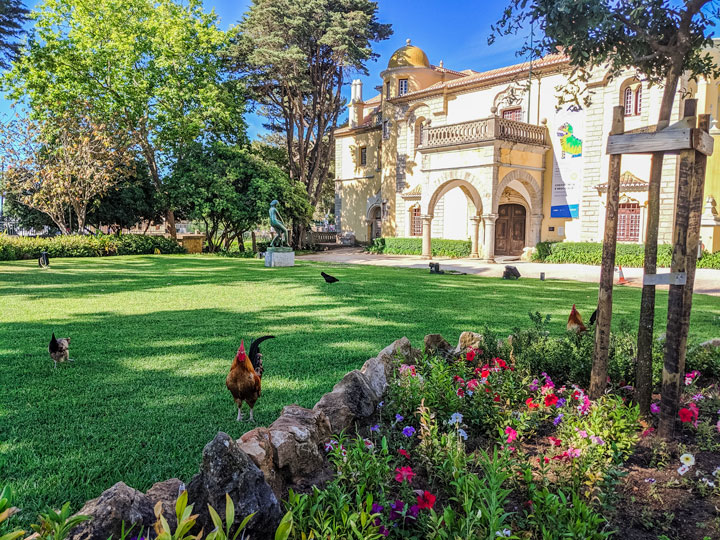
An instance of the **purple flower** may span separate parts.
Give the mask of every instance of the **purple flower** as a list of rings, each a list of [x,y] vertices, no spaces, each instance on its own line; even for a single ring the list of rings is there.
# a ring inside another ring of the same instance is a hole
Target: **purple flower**
[[[560,408],[564,406],[566,403],[566,399],[564,398],[559,398],[556,404],[556,408]]]
[[[373,426],[370,429],[371,432],[375,432],[379,431],[379,425],[377,424]]]
[[[384,405],[384,401],[380,401],[382,402],[379,402],[378,407],[382,408]]]
[[[660,412],[660,407],[657,403],[653,403],[650,405],[650,409],[651,413],[656,414]]]
[[[645,481],[647,483],[654,483],[656,482],[655,478],[646,478]]]
[[[539,381],[536,379],[535,378],[529,386],[529,390],[534,391],[535,391],[538,389],[539,385]]]
[[[590,438],[593,443],[601,446],[605,444],[604,440],[601,437],[597,436],[591,436]]]
[[[415,504],[417,505],[412,505],[409,509],[406,515],[412,518],[417,518],[417,517],[419,513],[419,505]]]
[[[401,500],[397,500],[391,504],[391,510],[388,518],[392,521],[395,521],[402,517],[402,513],[405,508],[405,503]]]
[[[560,413],[553,421],[553,424],[556,426],[561,422],[563,417],[564,417],[564,414]]]
[[[400,422],[405,418],[402,415],[398,414],[396,414],[395,417],[396,422]]]
[[[415,433],[416,429],[411,426],[406,426],[402,431],[403,435],[407,437],[412,437]]]
[[[704,397],[702,393],[697,393],[699,394],[693,395],[691,399],[696,402],[700,400],[704,399]]]
[[[371,513],[374,514],[379,513],[383,511],[384,507],[376,503],[373,503],[372,506]]]
[[[384,525],[380,525],[378,531],[381,534],[386,537],[388,537],[390,532],[390,530],[386,527]]]

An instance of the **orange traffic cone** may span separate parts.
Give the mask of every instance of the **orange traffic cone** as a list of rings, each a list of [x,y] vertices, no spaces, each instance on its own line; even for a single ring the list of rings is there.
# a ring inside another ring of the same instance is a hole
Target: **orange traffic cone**
[[[625,279],[623,271],[622,266],[618,266],[619,270],[619,278],[617,284],[620,285],[628,284],[630,282],[629,281]]]

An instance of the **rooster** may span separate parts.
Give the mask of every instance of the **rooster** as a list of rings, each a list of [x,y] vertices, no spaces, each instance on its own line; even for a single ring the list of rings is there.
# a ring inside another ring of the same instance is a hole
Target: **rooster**
[[[226,385],[238,407],[238,412],[237,421],[242,421],[243,417],[242,412],[242,408],[243,402],[247,402],[250,409],[249,420],[254,423],[253,408],[261,393],[261,380],[256,372],[250,359],[247,355],[244,348],[244,342],[241,340],[241,345],[233,362],[229,373],[226,379]]]
[[[575,303],[573,304],[571,312],[568,319],[567,328],[567,332],[575,332],[576,334],[580,334],[586,331],[587,329],[583,323],[582,318],[580,314],[576,309]]]
[[[57,368],[57,363],[66,361],[70,362],[74,361],[69,356],[69,351],[70,337],[57,339],[53,332],[48,348],[50,356],[54,363],[54,367]]]
[[[249,356],[251,362],[255,371],[261,379],[263,374],[264,369],[262,361],[262,355],[259,348],[262,342],[268,339],[274,339],[275,336],[268,335],[257,339],[252,342],[250,347]]]

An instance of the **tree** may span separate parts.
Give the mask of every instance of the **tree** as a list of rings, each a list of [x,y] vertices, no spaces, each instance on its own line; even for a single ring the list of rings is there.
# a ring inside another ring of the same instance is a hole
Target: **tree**
[[[611,78],[626,69],[636,69],[639,77],[663,86],[663,94],[657,122],[657,131],[668,127],[679,80],[685,71],[692,80],[704,76],[717,77],[720,73],[707,49],[713,44],[708,29],[720,14],[720,9],[710,0],[633,0],[618,2],[611,0],[512,0],[494,29],[495,36],[512,33],[529,24],[541,29],[539,41],[525,44],[523,52],[536,56],[556,51],[559,46],[569,56],[575,81],[584,79],[588,71],[594,68],[606,69]],[[647,284],[643,287],[638,340],[638,358],[636,378],[636,398],[644,415],[649,413],[652,385],[652,347],[655,295],[655,287]],[[659,199],[663,153],[653,153],[651,162],[644,271],[646,275],[656,273]],[[594,358],[590,394],[596,399],[606,387],[607,362]],[[580,91],[565,97],[578,106],[591,97]],[[670,366],[665,369],[675,370],[684,365],[684,357]]]
[[[313,207],[320,199],[330,165],[333,160],[334,135],[339,115],[344,105],[341,89],[352,72],[367,73],[366,63],[378,56],[372,50],[372,44],[391,36],[391,26],[377,22],[377,3],[370,0],[254,0],[240,25],[241,34],[232,51],[238,70],[246,76],[254,98],[263,105],[265,114],[270,118],[269,128],[284,135],[290,166],[290,179],[303,185]],[[295,227],[294,244],[303,243],[305,224]]]
[[[208,248],[212,253],[222,248],[228,249],[236,240],[244,250],[243,234],[267,218],[270,203],[274,198],[282,201],[285,217],[291,220],[307,221],[311,212],[304,189],[299,184],[291,182],[285,172],[275,165],[254,154],[250,149],[215,141],[208,145],[195,145],[178,165],[172,176],[171,182],[175,183],[184,209],[190,218],[204,223]]]
[[[0,68],[7,69],[12,61],[17,56],[19,45],[18,39],[24,32],[23,27],[27,19],[28,11],[24,6],[22,2],[18,0],[0,0]]]
[[[173,197],[165,184],[167,174],[189,145],[203,136],[207,129],[244,134],[242,85],[237,81],[226,81],[222,54],[230,36],[218,29],[215,13],[203,13],[201,0],[45,0],[34,15],[37,23],[22,55],[4,81],[12,97],[26,100],[37,118],[61,115],[79,101],[88,103],[93,116],[99,123],[113,123],[130,135],[146,162],[155,188],[164,201],[170,233],[175,236]]]
[[[51,218],[63,234],[70,234],[71,228],[68,218],[68,207],[75,213],[78,232],[85,232],[87,212],[90,205],[105,194],[124,174],[130,162],[130,157],[120,139],[109,136],[107,126],[97,124],[83,116],[67,115],[43,125],[31,120],[18,118],[0,128],[0,150],[5,162],[4,189],[14,194],[15,198],[24,205],[44,213]]]

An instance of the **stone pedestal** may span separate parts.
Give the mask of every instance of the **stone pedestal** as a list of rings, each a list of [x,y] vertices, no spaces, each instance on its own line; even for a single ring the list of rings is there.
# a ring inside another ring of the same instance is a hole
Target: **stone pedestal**
[[[294,266],[295,258],[295,254],[291,247],[268,247],[265,256],[265,267],[290,267]]]

